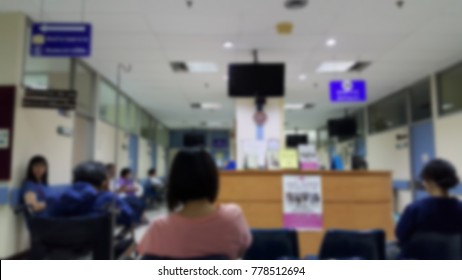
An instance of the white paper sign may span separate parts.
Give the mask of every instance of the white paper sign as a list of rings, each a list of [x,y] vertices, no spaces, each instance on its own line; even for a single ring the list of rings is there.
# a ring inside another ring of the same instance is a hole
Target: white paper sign
[[[8,149],[10,145],[9,141],[10,135],[10,131],[7,129],[0,129],[0,149]]]
[[[302,170],[318,170],[319,168],[319,160],[316,149],[314,145],[302,145],[298,147],[299,156],[300,166]]]
[[[322,180],[320,176],[302,176],[288,175],[283,177],[283,223],[286,228],[313,230],[322,230],[323,224],[323,213],[322,190]]]

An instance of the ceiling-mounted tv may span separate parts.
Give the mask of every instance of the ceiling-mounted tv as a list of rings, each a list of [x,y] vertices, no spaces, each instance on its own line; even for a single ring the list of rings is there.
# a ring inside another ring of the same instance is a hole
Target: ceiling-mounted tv
[[[343,118],[341,119],[332,119],[328,121],[328,125],[327,125],[330,138],[331,137],[336,137],[342,139],[353,137],[357,135],[357,123],[355,118]]]
[[[285,65],[282,63],[260,63],[254,64],[230,64],[228,74],[228,92],[230,97],[282,97],[285,93]]]
[[[294,134],[290,135],[287,135],[286,138],[286,144],[287,148],[299,148],[297,147],[301,145],[305,145],[309,144],[308,138],[306,134]]]

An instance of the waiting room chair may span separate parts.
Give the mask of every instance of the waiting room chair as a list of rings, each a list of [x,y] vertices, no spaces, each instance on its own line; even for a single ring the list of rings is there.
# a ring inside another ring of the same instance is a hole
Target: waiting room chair
[[[29,221],[31,240],[30,259],[75,259],[88,258],[100,260],[107,260],[112,259],[112,219],[109,213],[104,215],[99,215],[80,217],[52,218],[32,217]]]
[[[296,230],[282,229],[253,229],[252,231],[253,241],[251,246],[246,253],[243,259],[250,260],[266,260],[289,259],[298,259],[299,257],[298,237]]]
[[[406,243],[406,245],[402,247],[401,258],[405,259],[422,260],[462,260],[462,234],[445,234],[430,232],[418,232],[413,235],[410,241]]]
[[[361,231],[337,230],[330,230],[326,232],[323,240],[319,256],[319,259],[352,259],[375,260],[385,260],[385,233],[383,230]]]

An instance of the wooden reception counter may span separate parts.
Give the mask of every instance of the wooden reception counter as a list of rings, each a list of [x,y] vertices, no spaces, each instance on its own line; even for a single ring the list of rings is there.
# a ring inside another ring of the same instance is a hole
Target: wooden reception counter
[[[235,203],[241,206],[249,224],[253,228],[279,228],[283,227],[282,184],[282,176],[287,175],[319,175],[322,179],[323,213],[323,220],[324,230],[331,229],[350,229],[355,230],[384,229],[389,240],[394,239],[394,227],[392,215],[393,208],[392,189],[392,180],[390,172],[344,172],[322,171],[305,172],[299,171],[234,171],[234,172],[220,172],[220,184],[221,188],[218,202]],[[301,256],[318,253],[324,235],[324,231],[316,232],[298,231]]]

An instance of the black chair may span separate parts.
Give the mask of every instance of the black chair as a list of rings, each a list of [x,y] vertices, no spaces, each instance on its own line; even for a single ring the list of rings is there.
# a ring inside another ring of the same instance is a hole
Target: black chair
[[[29,221],[31,240],[30,259],[72,259],[89,258],[99,260],[107,260],[112,259],[112,218],[110,214],[81,217],[52,218],[32,217]]]
[[[462,234],[446,234],[431,232],[417,232],[412,237],[402,248],[401,254],[401,258],[405,259],[424,260],[462,260]]]
[[[145,255],[141,257],[141,260],[229,260],[231,259],[227,256],[223,255],[212,255],[199,257],[191,258],[174,258],[166,257],[151,255]]]
[[[299,257],[298,237],[296,230],[280,229],[254,229],[252,231],[253,241],[251,246],[247,251],[244,257],[245,260],[267,260],[290,259],[298,259]]]
[[[385,260],[385,233],[383,230],[361,231],[337,230],[330,230],[326,232],[320,251],[319,259],[352,259],[375,260]]]

